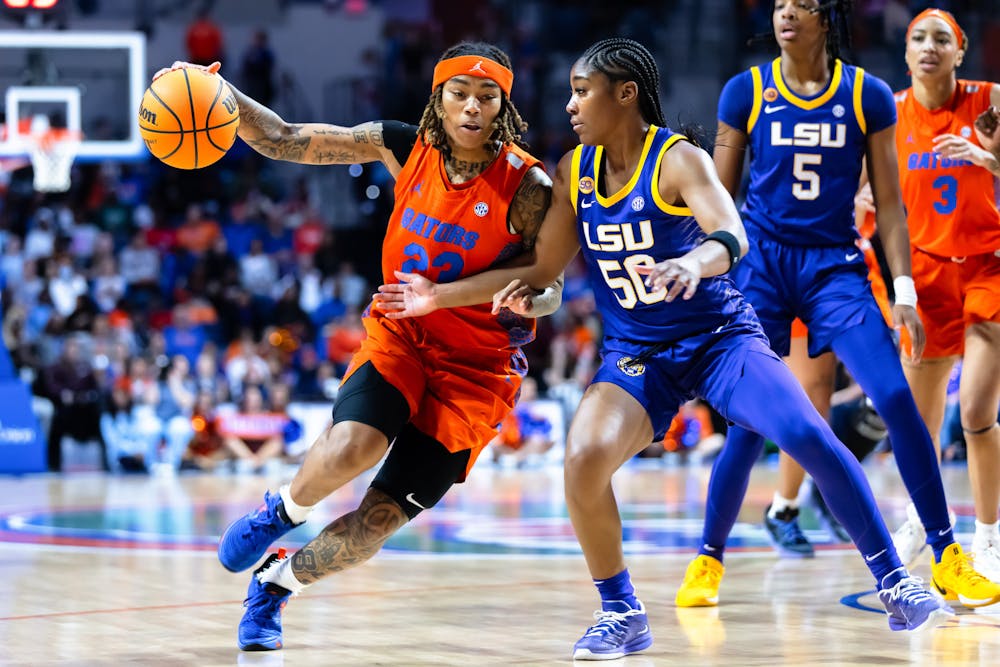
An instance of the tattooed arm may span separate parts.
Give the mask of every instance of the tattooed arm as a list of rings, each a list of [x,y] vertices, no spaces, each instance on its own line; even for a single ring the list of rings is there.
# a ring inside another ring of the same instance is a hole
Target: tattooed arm
[[[378,161],[383,161],[394,175],[398,173],[400,166],[384,144],[382,122],[366,122],[350,128],[320,123],[291,124],[285,121],[272,110],[249,97],[230,84],[239,105],[240,117],[239,136],[256,151],[270,158],[294,162],[319,165],[364,163]]]
[[[538,167],[533,167],[528,171],[515,195],[510,208],[509,219],[511,230],[521,235],[525,251],[530,254],[534,249],[539,230],[552,200],[552,181],[544,171]],[[520,279],[515,279],[493,297],[495,306],[503,306],[528,317],[541,317],[555,312],[561,304],[564,277],[561,273],[557,279],[543,290],[536,290]]]

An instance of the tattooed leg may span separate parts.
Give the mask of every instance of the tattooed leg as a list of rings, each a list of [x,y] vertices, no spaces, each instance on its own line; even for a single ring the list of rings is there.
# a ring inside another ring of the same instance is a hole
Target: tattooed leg
[[[295,578],[303,584],[311,584],[328,574],[352,568],[365,562],[381,549],[386,540],[408,522],[407,516],[395,501],[379,490],[369,488],[357,510],[344,515],[327,525],[320,534],[292,556],[291,565]]]

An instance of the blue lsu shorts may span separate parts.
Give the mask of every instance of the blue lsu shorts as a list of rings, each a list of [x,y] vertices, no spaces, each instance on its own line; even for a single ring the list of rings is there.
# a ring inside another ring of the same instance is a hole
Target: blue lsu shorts
[[[789,355],[792,321],[797,317],[805,323],[809,331],[808,348],[810,356],[814,357],[830,350],[832,341],[846,329],[858,325],[869,317],[883,318],[872,293],[863,252],[853,244],[831,247],[806,247],[789,245],[765,238],[757,238],[751,245],[751,249],[733,271],[732,278],[754,309],[775,352],[782,357]]]
[[[662,439],[682,404],[695,397],[700,397],[722,414],[727,414],[729,401],[736,383],[740,380],[747,354],[757,352],[777,359],[761,329],[755,320],[741,317],[716,329],[695,335],[668,346],[606,338],[602,347],[602,362],[591,383],[608,382],[624,389],[643,406],[650,418],[656,440]],[[650,355],[638,363],[628,363],[645,354]]]

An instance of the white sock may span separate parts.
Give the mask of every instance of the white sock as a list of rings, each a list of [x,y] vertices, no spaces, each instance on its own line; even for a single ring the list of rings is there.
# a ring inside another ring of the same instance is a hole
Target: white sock
[[[272,583],[282,587],[290,591],[294,594],[298,594],[308,586],[296,580],[291,567],[291,558],[287,557],[276,562],[269,567],[258,574],[258,580],[262,583]]]
[[[285,484],[279,488],[279,493],[283,502],[285,512],[290,520],[296,524],[304,522],[315,506],[301,506],[293,501],[290,494],[290,484]]]
[[[975,531],[973,543],[977,545],[984,546],[991,544],[997,545],[1000,544],[1000,528],[998,528],[999,522],[995,522],[988,524],[975,520]]]
[[[787,509],[796,510],[798,507],[798,498],[793,498],[791,499],[785,498],[777,491],[775,491],[770,509],[768,515],[771,519],[776,518],[777,514]]]

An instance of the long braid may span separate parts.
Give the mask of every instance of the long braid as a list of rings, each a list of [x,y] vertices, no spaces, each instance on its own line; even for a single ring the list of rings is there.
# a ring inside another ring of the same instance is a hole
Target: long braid
[[[443,153],[446,157],[450,156],[451,150],[442,121],[443,111],[442,101],[443,85],[439,85],[431,93],[419,124],[418,133],[430,144]],[[488,146],[497,141],[505,144],[515,144],[527,148],[522,136],[528,127],[511,100],[501,90],[501,109],[494,123],[494,130],[488,140]],[[497,46],[483,42],[462,42],[444,51],[438,62],[451,58],[466,55],[483,56],[508,68],[512,68],[509,56]]]
[[[625,38],[609,38],[597,42],[588,49],[580,59],[613,81],[634,80],[639,84],[639,106],[641,115],[645,121],[662,127],[666,126],[659,97],[660,81],[658,69],[654,58],[644,46],[633,40]]]
[[[852,8],[853,0],[833,0],[821,4],[818,10],[824,17],[829,27],[826,44],[827,53],[831,64],[837,59],[848,62],[846,53],[850,51],[852,44],[849,18]]]

